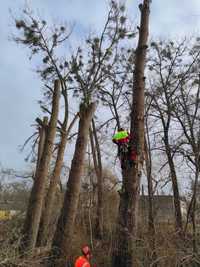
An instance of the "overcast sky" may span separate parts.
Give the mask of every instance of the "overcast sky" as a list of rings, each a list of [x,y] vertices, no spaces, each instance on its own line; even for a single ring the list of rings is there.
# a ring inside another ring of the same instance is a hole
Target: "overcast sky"
[[[19,14],[20,10],[25,4],[25,0],[5,0],[1,1],[0,18],[0,42],[1,46],[0,53],[0,60],[1,64],[0,71],[0,121],[1,125],[0,136],[0,163],[5,167],[14,168],[18,170],[26,168],[26,164],[24,161],[25,153],[19,153],[19,146],[23,144],[26,138],[31,135],[32,131],[31,125],[40,112],[37,102],[40,98],[41,92],[41,85],[39,79],[33,70],[34,66],[28,59],[28,51],[8,40],[13,30],[12,26],[13,22],[9,10],[10,8],[15,14]],[[83,36],[89,31],[100,31],[104,21],[108,7],[108,1],[104,0],[32,0],[27,1],[32,8],[54,22],[75,22],[76,31],[73,37],[78,43],[80,39],[80,35]],[[153,0],[151,8],[150,27],[150,37],[166,37],[174,38],[193,34],[198,35],[200,28],[200,0]],[[139,13],[137,6],[142,1],[134,0],[127,0],[126,2],[129,13],[133,20],[137,22]]]

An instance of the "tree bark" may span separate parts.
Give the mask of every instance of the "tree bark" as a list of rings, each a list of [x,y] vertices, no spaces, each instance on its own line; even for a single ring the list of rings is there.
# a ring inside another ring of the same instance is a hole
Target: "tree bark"
[[[48,117],[43,117],[43,125],[40,125],[39,130],[39,137],[38,152],[37,158],[36,171],[36,173],[39,168],[39,166],[41,159],[44,148],[44,146],[46,135],[46,131],[48,123]]]
[[[45,142],[43,152],[36,175],[31,194],[29,201],[29,203],[25,221],[22,234],[23,236],[20,247],[21,247],[21,253],[24,250],[31,250],[35,248],[40,221],[45,193],[45,189],[46,179],[48,175],[48,171],[53,149],[53,144],[56,132],[56,130],[59,108],[59,100],[60,96],[59,81],[57,80],[55,81],[53,97],[52,110],[51,116],[47,130]]]
[[[44,207],[40,223],[40,226],[38,234],[37,243],[38,246],[44,246],[46,245],[48,240],[49,234],[48,229],[49,231],[49,225],[51,217],[53,205],[54,203],[56,192],[56,188],[59,182],[63,161],[64,155],[67,139],[66,133],[62,133],[61,140],[59,145],[57,157],[54,170],[52,176],[50,180],[50,184],[48,190]]]
[[[166,131],[165,133],[164,141],[165,145],[165,148],[169,165],[173,191],[174,199],[175,218],[175,224],[176,230],[181,237],[183,233],[182,217],[180,201],[179,187],[178,186],[177,177],[173,159],[171,153],[171,149],[168,140],[168,135]]]
[[[185,224],[184,235],[186,232],[189,220],[189,218],[191,218],[192,224],[192,239],[193,253],[194,255],[198,253],[198,244],[197,240],[196,223],[196,213],[197,195],[197,188],[198,184],[200,167],[199,166],[200,155],[199,151],[195,149],[195,153],[194,151],[195,157],[195,166],[196,168],[195,173],[195,177],[194,184],[192,190],[192,196],[191,200],[189,204],[187,215],[186,226]]]
[[[156,262],[157,257],[156,250],[156,236],[154,218],[154,214],[153,195],[153,190],[152,171],[152,163],[151,158],[150,145],[148,133],[148,129],[147,132],[147,138],[145,138],[145,153],[146,171],[147,175],[148,191],[148,222],[149,242],[150,248],[149,255],[149,259],[151,264],[153,263],[151,262]],[[154,263],[153,267],[157,267],[157,265],[158,264]]]
[[[141,168],[143,163],[144,141],[144,80],[145,82],[144,73],[147,46],[150,5],[150,0],[145,0],[139,6],[141,13],[141,21],[139,31],[139,38],[135,58],[135,64],[133,88],[133,96],[131,116],[131,126],[130,131],[131,137],[131,145],[137,153],[137,161],[131,166],[127,163],[126,168],[122,170],[123,182],[122,188],[120,195],[119,215],[117,225],[116,234],[116,238],[114,246],[112,262],[112,267],[137,267],[138,265],[135,258],[136,250],[137,225],[139,193],[140,188]]]
[[[45,246],[49,240],[49,237],[52,236],[49,231],[50,230],[50,226],[51,216],[53,212],[53,206],[55,201],[56,191],[57,185],[59,184],[61,171],[62,169],[65,150],[69,133],[75,122],[78,116],[78,113],[74,118],[69,126],[67,132],[65,129],[61,130],[61,138],[60,143],[58,149],[56,161],[52,176],[51,178],[49,187],[45,201],[45,203],[40,224],[40,228],[38,234],[37,245],[40,246]]]
[[[95,230],[95,236],[96,238],[101,240],[103,237],[103,185],[102,168],[101,153],[100,149],[94,120],[92,120],[92,129],[90,132],[90,140],[91,144],[94,167],[97,179],[97,212]]]
[[[76,141],[75,150],[68,179],[64,202],[60,217],[58,223],[55,235],[54,236],[51,253],[52,258],[51,262],[48,262],[47,265],[52,267],[55,266],[60,267],[65,265],[71,250],[72,243],[75,218],[77,211],[79,196],[80,192],[81,176],[83,172],[85,155],[89,133],[89,129],[91,122],[95,109],[95,104],[93,103],[86,107],[83,103],[80,107],[80,119],[79,123],[78,136]]]

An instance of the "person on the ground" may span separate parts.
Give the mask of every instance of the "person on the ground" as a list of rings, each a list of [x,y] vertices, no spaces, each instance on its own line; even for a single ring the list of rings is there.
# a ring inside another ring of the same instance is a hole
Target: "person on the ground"
[[[81,256],[76,259],[74,267],[91,267],[89,260],[90,260],[91,256],[92,256],[91,251],[88,245],[84,245],[81,250],[82,254],[82,256]]]

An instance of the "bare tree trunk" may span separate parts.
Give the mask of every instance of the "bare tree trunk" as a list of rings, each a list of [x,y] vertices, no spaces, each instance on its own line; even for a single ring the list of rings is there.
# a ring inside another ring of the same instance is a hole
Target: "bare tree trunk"
[[[192,225],[192,237],[193,251],[193,255],[196,256],[194,255],[198,253],[197,239],[196,226],[196,198],[194,198],[194,202],[193,203],[191,215]]]
[[[94,120],[92,120],[92,131],[90,131],[90,139],[92,151],[94,166],[95,171],[97,178],[97,193],[98,197],[97,204],[97,215],[96,219],[95,236],[98,239],[102,239],[103,237],[103,185],[102,168],[101,153],[100,149]]]
[[[165,133],[165,137],[164,139],[166,152],[168,160],[170,171],[171,178],[172,182],[173,193],[174,197],[175,218],[176,229],[181,238],[183,233],[182,216],[181,211],[180,198],[179,189],[178,185],[176,172],[173,159],[171,154],[171,150],[170,146],[168,142],[168,137],[167,133]]]
[[[93,227],[92,216],[92,209],[94,201],[95,193],[95,191],[93,190],[89,190],[88,195],[89,195],[89,199],[87,201],[87,209],[88,215],[89,229],[89,233],[91,249],[93,250],[94,246],[92,245],[94,244],[93,239]],[[90,151],[90,147],[88,147],[88,173],[90,184],[90,185],[94,190],[93,182],[94,184],[93,177],[91,170],[91,162]],[[91,129],[89,133],[91,136]],[[88,206],[88,202],[89,200],[89,204]]]
[[[50,229],[50,224],[51,216],[53,212],[53,207],[55,200],[56,193],[56,189],[58,185],[60,180],[60,176],[63,164],[64,155],[67,142],[67,140],[69,133],[75,122],[78,116],[78,113],[74,118],[69,126],[67,131],[63,129],[62,131],[61,129],[61,138],[60,143],[58,149],[56,161],[52,176],[50,182],[49,188],[47,194],[41,220],[40,224],[40,228],[38,234],[37,245],[40,246],[44,246],[46,245],[48,241],[50,236],[52,236],[49,231]]]
[[[45,202],[46,202],[43,211],[40,223],[40,228],[38,234],[37,245],[40,246],[45,246],[47,243],[49,235],[48,231],[49,229],[49,225],[51,217],[53,205],[54,203],[56,192],[56,188],[59,183],[60,175],[62,167],[64,154],[66,145],[67,139],[66,133],[62,133],[61,140],[60,144],[59,145],[57,157],[54,170],[53,171],[52,177],[50,179],[50,183],[47,194]]]
[[[180,202],[180,197],[178,183],[176,171],[172,154],[172,150],[170,145],[169,142],[169,129],[171,118],[170,110],[171,105],[171,103],[167,95],[166,98],[168,111],[166,114],[166,122],[164,116],[161,111],[159,104],[156,99],[154,97],[155,103],[160,114],[161,121],[163,126],[163,130],[164,134],[163,139],[165,147],[165,150],[169,166],[170,173],[174,198],[175,221],[175,224],[176,230],[180,237],[184,236],[183,235],[182,218]]]
[[[76,143],[75,150],[68,179],[64,202],[60,217],[58,223],[55,235],[54,236],[51,253],[52,259],[48,264],[48,266],[52,266],[62,267],[66,264],[66,260],[70,254],[72,243],[75,218],[77,210],[80,191],[81,177],[83,171],[85,155],[89,133],[89,129],[91,122],[95,109],[95,104],[93,103],[86,107],[83,103],[80,107],[80,119],[79,124],[78,135]]]
[[[136,51],[134,76],[133,97],[131,117],[131,127],[130,131],[132,139],[131,144],[137,154],[137,160],[134,165],[130,166],[127,164],[126,168],[122,171],[123,179],[122,192],[121,190],[120,197],[119,216],[118,218],[115,245],[113,253],[112,267],[137,267],[138,265],[135,258],[136,252],[135,247],[136,249],[137,224],[138,210],[139,192],[140,188],[141,168],[143,163],[144,143],[144,79],[145,81],[144,74],[145,62],[147,46],[150,5],[150,0],[145,0],[139,6],[141,13],[141,21],[140,25],[138,46]]]
[[[193,237],[193,253],[194,255],[198,253],[198,244],[197,240],[196,223],[196,212],[197,196],[197,188],[199,176],[199,171],[200,169],[199,164],[200,156],[198,155],[195,160],[196,166],[195,181],[193,195],[193,202],[191,215],[192,219]],[[199,155],[199,152],[198,153]]]
[[[200,142],[199,127],[200,129],[199,120],[199,115],[198,111],[200,102],[199,103],[200,91],[200,85],[199,81],[197,90],[195,94],[194,93],[193,87],[189,87],[182,80],[182,85],[180,88],[180,96],[176,99],[178,100],[176,108],[174,110],[175,115],[179,122],[181,126],[188,145],[190,145],[192,154],[187,152],[184,156],[187,155],[188,160],[192,163],[195,168],[195,177],[193,191],[191,200],[189,204],[184,232],[185,235],[187,228],[190,215],[192,220],[193,236],[193,254],[197,253],[198,247],[197,248],[196,231],[196,198],[199,175],[200,165]],[[186,81],[193,79],[194,72],[190,73],[192,79],[188,79],[188,72],[187,70]],[[199,52],[198,55],[195,59],[192,64],[193,64],[199,56]],[[200,80],[200,76],[198,73],[198,81]],[[190,69],[192,69],[191,66],[190,64]],[[188,93],[188,88],[190,88],[189,91]]]
[[[46,135],[46,131],[48,123],[48,117],[43,117],[43,122],[41,126],[40,124],[39,131],[39,136],[38,153],[37,158],[36,171],[36,173],[39,168],[39,166],[42,156],[42,155],[44,148],[45,139]]]
[[[193,249],[193,253],[194,255],[198,253],[197,233],[196,230],[196,214],[197,190],[199,175],[199,169],[200,171],[199,162],[200,156],[197,154],[199,154],[198,151],[196,156],[195,154],[195,168],[196,166],[195,175],[195,179],[194,183],[192,196],[188,209],[187,219],[185,229],[185,233],[187,228],[189,218],[190,216],[192,223],[192,235],[193,235],[192,239]]]
[[[147,138],[145,138],[145,152],[146,170],[147,174],[148,190],[148,202],[149,206],[148,211],[148,223],[149,241],[150,249],[149,258],[151,263],[154,262],[156,262],[157,256],[156,251],[156,241],[155,230],[154,217],[153,198],[153,188],[152,173],[152,169],[151,154],[149,147],[150,145],[148,131],[147,129]],[[157,264],[156,263],[152,266],[157,267]]]
[[[20,247],[21,247],[21,251],[26,250],[31,250],[35,248],[36,242],[39,226],[45,194],[45,189],[46,179],[48,175],[48,171],[53,149],[53,144],[56,132],[57,121],[59,109],[59,97],[60,99],[59,81],[57,80],[55,81],[53,97],[52,110],[50,121],[47,130],[46,136],[43,153],[40,162],[39,167],[37,171],[30,198],[27,212],[23,230],[23,236]]]

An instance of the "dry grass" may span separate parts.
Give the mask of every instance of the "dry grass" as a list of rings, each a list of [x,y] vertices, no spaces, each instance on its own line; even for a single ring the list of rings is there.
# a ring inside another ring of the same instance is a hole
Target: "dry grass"
[[[156,251],[152,250],[152,247],[146,227],[140,228],[139,234],[139,238],[137,242],[136,259],[137,257],[138,267],[155,267],[157,263],[157,267],[200,267],[200,255],[198,254],[193,255],[192,250],[192,243],[191,234],[188,234],[186,238],[181,240],[178,235],[174,231],[174,225],[163,224],[161,225],[157,225],[156,230]],[[29,252],[21,258],[18,251],[18,247],[20,240],[20,232],[22,223],[22,219],[16,218],[11,221],[0,223],[0,244],[1,242],[0,251],[0,267],[44,267],[44,262],[48,257],[49,248],[41,248]],[[92,262],[97,264],[98,267],[104,266],[111,267],[112,243],[113,236],[109,225],[108,229],[103,241],[98,241],[93,238],[92,240],[93,248],[93,258]],[[76,257],[80,255],[80,247],[85,243],[91,244],[91,229],[83,227],[78,223],[74,235],[74,239],[71,252],[71,258],[67,265],[71,267]],[[154,252],[156,252],[157,258],[152,263],[151,257]],[[199,244],[200,246],[200,239]]]

